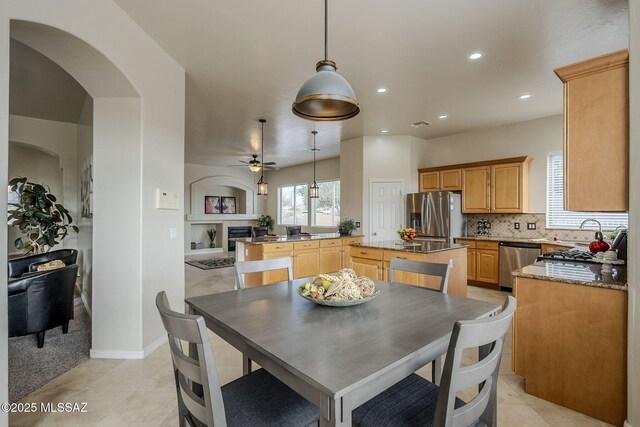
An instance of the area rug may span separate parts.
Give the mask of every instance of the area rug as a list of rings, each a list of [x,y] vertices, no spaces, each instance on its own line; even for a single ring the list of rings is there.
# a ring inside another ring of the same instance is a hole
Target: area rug
[[[228,257],[226,258],[221,258],[207,259],[197,260],[185,261],[185,263],[204,270],[215,269],[219,268],[230,267],[234,265],[235,261],[235,257]]]
[[[74,301],[75,318],[69,322],[69,330],[67,334],[62,334],[61,326],[46,331],[44,347],[38,350],[35,335],[9,338],[8,343],[9,402],[16,402],[47,383],[65,373],[81,363],[89,359],[89,352],[91,345],[91,321],[80,297],[76,297]]]

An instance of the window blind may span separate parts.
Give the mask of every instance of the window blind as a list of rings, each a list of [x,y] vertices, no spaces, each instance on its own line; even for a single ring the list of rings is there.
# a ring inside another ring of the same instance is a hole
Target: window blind
[[[547,209],[546,216],[547,228],[554,229],[579,229],[580,224],[587,218],[596,218],[602,225],[603,229],[611,230],[619,226],[628,226],[628,213],[575,212],[563,210],[563,188],[564,184],[563,177],[563,158],[561,153],[552,153],[548,155],[547,168]],[[588,224],[589,228],[595,227],[595,224]]]

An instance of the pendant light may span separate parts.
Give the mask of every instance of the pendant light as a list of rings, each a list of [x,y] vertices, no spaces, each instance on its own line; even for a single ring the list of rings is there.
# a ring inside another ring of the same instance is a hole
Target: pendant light
[[[325,14],[324,59],[316,64],[316,73],[304,83],[298,92],[292,108],[293,113],[302,118],[314,121],[340,121],[349,119],[355,116],[361,111],[354,92],[347,80],[337,73],[336,63],[328,59],[328,0],[325,0]]]
[[[316,181],[316,152],[318,151],[316,148],[316,136],[318,132],[314,130],[314,131],[310,132],[313,134],[313,141],[314,143],[312,151],[313,151],[313,183],[309,189],[309,198],[319,198],[319,188]]]
[[[268,183],[264,179],[264,168],[262,168],[261,176],[257,184],[257,195],[268,195]],[[265,119],[260,119],[261,127],[261,139],[262,161],[263,166],[264,164],[264,125],[266,121]]]

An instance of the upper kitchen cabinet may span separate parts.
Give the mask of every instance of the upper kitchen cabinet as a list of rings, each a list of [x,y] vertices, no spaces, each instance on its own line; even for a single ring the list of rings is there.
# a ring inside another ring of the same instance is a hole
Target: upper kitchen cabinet
[[[628,73],[628,50],[623,50],[556,69],[555,72],[564,84],[564,209],[572,211],[605,211],[620,212],[628,210],[629,116]]]
[[[528,160],[523,162],[494,165],[491,166],[491,212],[496,213],[519,213],[528,212],[529,208],[529,181],[528,183],[530,161]]]
[[[466,168],[462,170],[462,184],[463,188],[462,197],[462,211],[465,213],[490,213],[490,196],[491,170],[490,166],[479,166],[477,167]]]
[[[445,170],[423,172],[419,173],[420,179],[420,185],[419,192],[438,191],[460,191],[462,188],[462,173],[461,169],[449,169]]]

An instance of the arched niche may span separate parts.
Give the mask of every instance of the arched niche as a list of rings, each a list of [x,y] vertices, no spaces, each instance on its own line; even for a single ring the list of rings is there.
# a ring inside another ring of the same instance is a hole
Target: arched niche
[[[191,194],[190,209],[191,213],[190,217],[202,219],[205,215],[204,202],[205,196],[231,196],[236,197],[237,215],[245,215],[252,216],[256,214],[255,209],[255,200],[256,198],[255,189],[246,185],[243,181],[236,177],[220,175],[203,178],[190,184]]]

